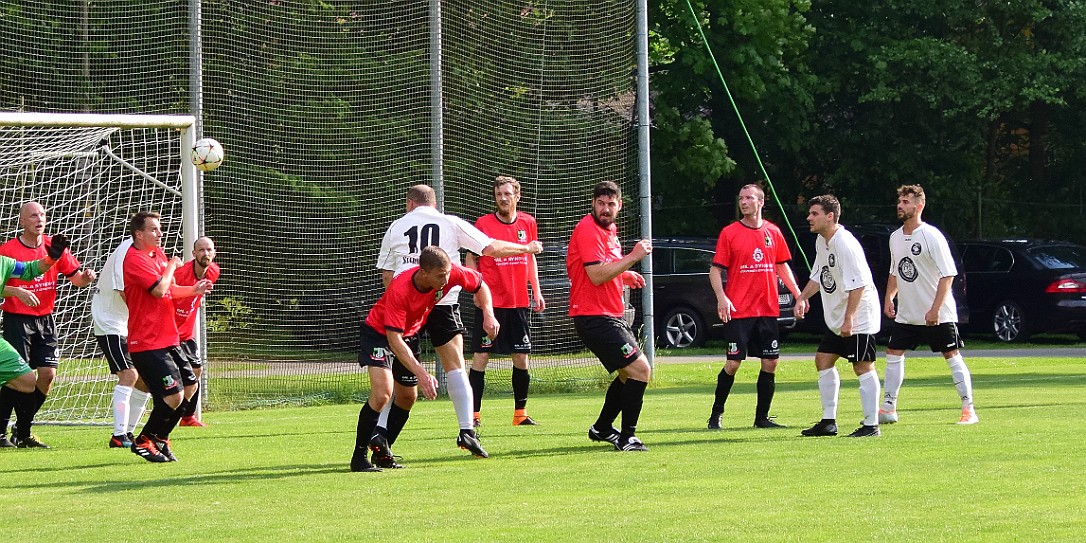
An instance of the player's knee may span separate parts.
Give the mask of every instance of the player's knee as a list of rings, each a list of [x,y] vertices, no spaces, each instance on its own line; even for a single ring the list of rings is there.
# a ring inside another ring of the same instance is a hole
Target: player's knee
[[[646,358],[642,355],[637,358],[634,362],[624,368],[623,368],[625,376],[639,381],[648,382],[651,378],[652,371],[651,367],[648,363]]]
[[[36,380],[33,372],[29,372],[9,381],[6,386],[10,387],[18,392],[25,393],[30,393],[34,391],[36,387]]]

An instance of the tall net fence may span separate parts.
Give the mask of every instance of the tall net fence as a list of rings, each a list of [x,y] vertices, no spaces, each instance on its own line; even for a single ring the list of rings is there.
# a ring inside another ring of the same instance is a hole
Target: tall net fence
[[[383,291],[375,263],[381,237],[390,223],[404,213],[406,188],[415,183],[437,184],[432,171],[433,142],[431,6],[426,0],[379,2],[203,2],[203,136],[215,137],[226,147],[226,164],[203,178],[203,232],[216,239],[223,275],[207,302],[209,408],[340,400],[366,396],[368,381],[355,362],[359,322]],[[534,383],[602,380],[604,372],[578,341],[566,315],[568,293],[563,249],[574,224],[588,211],[591,186],[603,178],[619,182],[627,196],[620,229],[630,238],[636,232],[636,135],[633,130],[635,71],[632,3],[600,0],[523,2],[490,0],[441,2],[444,210],[472,221],[493,209],[492,182],[495,174],[514,175],[524,185],[521,209],[537,217],[547,251],[539,259],[548,311],[533,317]],[[0,57],[0,110],[189,113],[189,14],[175,2],[104,0],[93,2],[0,1],[0,43],[9,54]],[[488,390],[509,390],[508,360],[499,360],[488,376]],[[89,316],[77,316],[71,326],[90,330]],[[83,259],[91,266],[109,255],[107,251]],[[14,205],[27,197],[12,195],[2,203]],[[62,364],[57,383],[69,377]]]

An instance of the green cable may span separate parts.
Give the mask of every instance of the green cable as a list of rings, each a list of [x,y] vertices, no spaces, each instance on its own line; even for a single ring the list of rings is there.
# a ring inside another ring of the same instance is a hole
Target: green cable
[[[796,247],[802,258],[807,270],[811,271],[810,263],[804,250],[800,243],[797,235],[788,219],[787,213],[778,197],[775,187],[762,161],[761,157],[746,125],[742,115],[732,95],[713,52],[706,37],[699,19],[690,1],[686,0],[686,3],[706,50],[711,58],[714,68],[723,86],[730,104],[735,112],[743,132],[755,156],[758,166],[764,175],[773,199],[781,210],[784,222],[796,243]]]

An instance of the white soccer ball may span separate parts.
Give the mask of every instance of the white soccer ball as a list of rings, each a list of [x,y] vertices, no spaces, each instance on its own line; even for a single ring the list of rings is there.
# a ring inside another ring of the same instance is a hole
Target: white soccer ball
[[[221,165],[224,159],[224,151],[222,145],[216,140],[209,138],[204,138],[195,142],[191,152],[191,159],[196,168],[202,171],[210,171],[215,169]]]

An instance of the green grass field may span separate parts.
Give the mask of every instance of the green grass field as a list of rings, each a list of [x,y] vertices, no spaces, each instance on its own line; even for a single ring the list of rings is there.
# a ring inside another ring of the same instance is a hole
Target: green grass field
[[[40,541],[460,541],[1081,541],[1086,531],[1086,439],[1086,368],[1079,359],[966,358],[973,370],[980,425],[957,427],[958,402],[943,361],[932,358],[910,358],[900,411],[902,423],[884,427],[882,438],[799,438],[798,431],[821,417],[813,369],[808,362],[781,362],[774,412],[786,430],[752,430],[756,363],[747,362],[740,374],[720,433],[703,429],[719,364],[661,364],[646,398],[639,434],[652,451],[620,454],[584,436],[602,401],[602,391],[533,396],[528,409],[543,425],[529,429],[508,426],[513,402],[507,397],[488,397],[484,406],[483,441],[493,458],[476,460],[454,446],[455,420],[449,401],[421,402],[395,449],[408,469],[356,474],[348,471],[358,404],[207,413],[208,429],[179,428],[172,438],[179,463],[150,465],[128,451],[105,448],[109,428],[42,426],[35,431],[53,450],[0,450],[1,534]],[[851,432],[860,418],[855,376],[842,364],[840,429]]]

